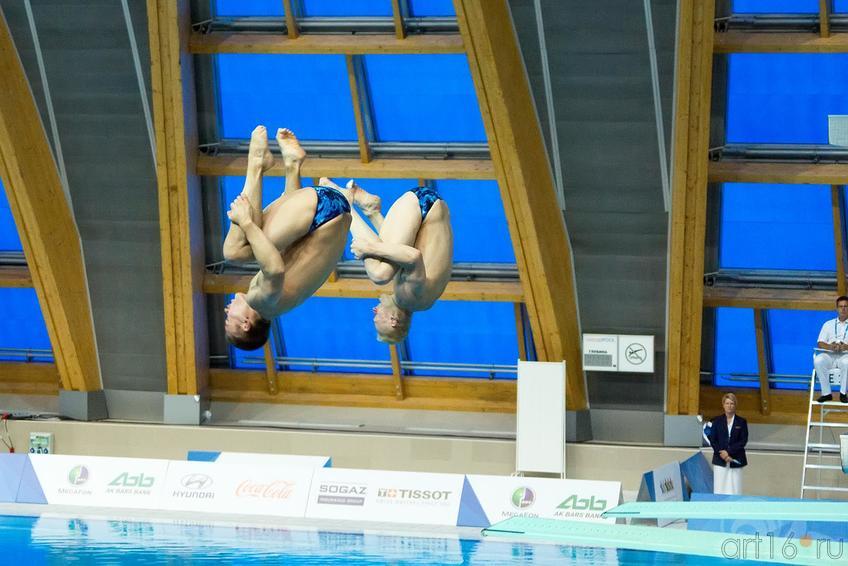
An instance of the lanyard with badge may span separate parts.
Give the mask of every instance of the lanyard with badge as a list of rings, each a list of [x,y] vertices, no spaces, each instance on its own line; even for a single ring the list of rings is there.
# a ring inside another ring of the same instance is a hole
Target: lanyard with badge
[[[838,325],[839,321],[838,318],[834,320],[834,337],[838,339]],[[846,335],[848,335],[848,321],[846,321],[845,324],[845,328],[843,332],[843,336],[841,342],[845,343],[846,339]]]

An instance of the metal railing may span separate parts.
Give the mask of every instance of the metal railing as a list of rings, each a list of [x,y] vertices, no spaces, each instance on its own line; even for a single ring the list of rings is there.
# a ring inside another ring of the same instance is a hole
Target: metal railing
[[[395,27],[393,17],[317,17],[309,16],[296,18],[298,31],[303,34],[395,34]],[[249,17],[219,17],[192,24],[192,30],[200,33],[225,32],[248,33],[288,33],[284,17],[274,17],[253,16]],[[456,17],[405,17],[403,21],[405,30],[411,34],[437,33],[446,34],[459,34],[459,27]]]
[[[391,142],[369,141],[369,147],[375,158],[408,158],[441,160],[456,159],[490,159],[488,144],[484,142]],[[357,141],[328,141],[300,140],[302,146],[311,157],[359,157],[359,146]],[[227,139],[208,141],[200,145],[199,150],[206,155],[248,155],[249,139]]]
[[[726,269],[704,274],[704,284],[713,287],[749,287],[834,290],[836,289],[836,273],[832,271],[768,270],[752,269],[741,270]]]
[[[715,28],[717,32],[733,31],[768,32],[776,33],[787,32],[805,32],[818,33],[820,29],[820,20],[819,14],[735,14],[715,19]],[[848,31],[848,14],[835,14],[831,13],[828,18],[830,29],[835,32]]]
[[[517,375],[517,365],[505,364],[486,364],[438,362],[400,361],[401,370],[415,371],[438,372],[474,373],[487,374],[491,380],[498,374]],[[274,359],[278,368],[282,366],[304,366],[309,367],[311,371],[316,372],[322,368],[376,369],[392,371],[390,360],[374,360],[297,357],[281,356]],[[258,356],[247,356],[242,359],[243,363],[260,367],[265,367],[265,358]],[[228,356],[210,356],[212,361],[224,362],[229,360]]]
[[[452,270],[451,281],[519,281],[517,264],[479,263],[455,263]],[[220,261],[207,264],[206,268],[209,273],[220,274],[253,274],[258,270],[258,266],[255,262],[245,263],[233,263],[225,261]],[[363,262],[359,260],[340,261],[335,268],[339,277],[361,279],[367,277]]]

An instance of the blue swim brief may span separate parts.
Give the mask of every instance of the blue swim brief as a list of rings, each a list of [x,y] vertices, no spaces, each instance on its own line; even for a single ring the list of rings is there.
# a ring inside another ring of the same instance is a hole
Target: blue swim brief
[[[334,188],[321,186],[313,187],[317,196],[317,202],[316,211],[311,225],[309,231],[310,233],[331,220],[344,213],[350,213],[350,206],[347,200],[343,194]]]
[[[427,186],[423,186],[409,190],[417,196],[421,210],[422,216],[422,222],[426,217],[426,216],[436,201],[442,199],[435,189]]]

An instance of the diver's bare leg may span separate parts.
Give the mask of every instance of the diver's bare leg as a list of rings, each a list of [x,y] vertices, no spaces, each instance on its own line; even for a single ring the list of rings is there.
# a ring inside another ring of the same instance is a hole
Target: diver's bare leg
[[[348,188],[343,188],[338,185],[328,178],[322,177],[319,181],[320,185],[336,189],[342,193],[347,199],[351,206],[351,220],[350,231],[354,239],[378,242],[382,241],[378,235],[364,220],[354,205],[354,196],[356,191]],[[366,272],[371,280],[380,284],[383,284],[392,278],[397,269],[394,266],[386,262],[372,258],[368,258],[364,260]]]
[[[262,179],[265,172],[273,166],[274,158],[268,147],[267,132],[264,126],[260,125],[255,128],[251,134],[247,166],[242,194],[246,196],[251,206],[251,214],[253,222],[261,228],[263,224],[262,203]],[[231,222],[224,244],[224,256],[237,258],[245,255],[240,250],[249,244],[241,228]]]
[[[347,182],[346,188],[353,193],[353,202],[362,210],[363,214],[367,217],[378,232],[381,230],[384,219],[381,209],[381,200],[379,196],[367,192],[352,179]]]
[[[301,166],[307,154],[292,131],[285,128],[280,128],[277,132],[276,136],[283,158],[286,176],[285,193],[298,190],[302,188],[300,174]]]

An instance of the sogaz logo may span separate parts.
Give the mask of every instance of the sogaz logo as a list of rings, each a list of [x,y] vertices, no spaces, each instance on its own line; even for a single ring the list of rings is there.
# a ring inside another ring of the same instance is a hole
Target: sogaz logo
[[[87,468],[82,465],[78,465],[70,470],[68,477],[68,482],[72,485],[77,486],[84,485],[88,481],[89,477],[89,472]]]
[[[520,487],[513,492],[511,499],[512,506],[518,509],[526,509],[533,505],[535,498],[535,493],[530,487]]]

